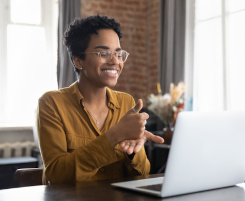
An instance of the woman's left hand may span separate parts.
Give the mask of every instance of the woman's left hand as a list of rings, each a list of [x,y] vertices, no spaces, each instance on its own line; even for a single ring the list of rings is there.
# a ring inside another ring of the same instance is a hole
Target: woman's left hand
[[[133,152],[136,153],[140,151],[142,147],[148,139],[156,143],[162,144],[164,141],[164,139],[159,136],[157,136],[145,130],[144,133],[144,134],[141,138],[133,140],[124,140],[121,142],[119,144],[122,150],[129,155],[133,153]]]

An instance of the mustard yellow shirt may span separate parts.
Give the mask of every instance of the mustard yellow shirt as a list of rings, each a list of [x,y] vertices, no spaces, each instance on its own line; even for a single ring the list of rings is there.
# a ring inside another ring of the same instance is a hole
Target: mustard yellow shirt
[[[44,165],[43,182],[45,185],[48,180],[51,184],[56,183],[64,183],[78,181],[102,180],[106,179],[121,178],[126,176],[143,175],[149,174],[150,168],[150,164],[143,148],[130,160],[126,154],[121,150],[119,144],[112,148],[104,133],[121,119],[135,104],[134,99],[128,94],[121,92],[114,91],[108,88],[106,90],[108,101],[108,106],[109,110],[107,118],[101,132],[97,127],[95,123],[82,103],[83,97],[79,90],[77,81],[69,87],[58,90],[45,93],[39,100],[37,112],[37,126],[38,130],[39,144]]]

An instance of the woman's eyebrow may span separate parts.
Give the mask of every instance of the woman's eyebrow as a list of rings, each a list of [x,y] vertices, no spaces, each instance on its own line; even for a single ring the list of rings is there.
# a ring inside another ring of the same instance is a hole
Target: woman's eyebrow
[[[105,46],[97,46],[93,49],[107,49],[105,50],[111,49],[109,47]],[[122,48],[118,48],[114,51],[118,51],[123,49]]]
[[[93,49],[111,49],[109,47],[105,46],[97,46]]]

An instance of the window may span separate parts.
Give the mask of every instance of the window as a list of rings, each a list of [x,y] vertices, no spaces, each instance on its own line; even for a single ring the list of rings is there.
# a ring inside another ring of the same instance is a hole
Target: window
[[[214,110],[218,111],[227,110],[245,110],[245,104],[241,104],[245,98],[243,82],[245,71],[245,29],[244,25],[245,17],[245,0],[196,0],[193,9],[195,11],[194,34],[194,59],[193,70],[194,74],[193,87],[193,109],[200,111],[209,111]],[[193,3],[193,0],[188,1]]]
[[[0,101],[0,126],[32,126],[35,118],[35,109],[37,105],[37,100],[45,91],[57,89],[56,63],[57,57],[57,31],[58,3],[53,0],[5,0],[0,2],[0,30],[2,30],[0,34],[0,92],[1,96]]]

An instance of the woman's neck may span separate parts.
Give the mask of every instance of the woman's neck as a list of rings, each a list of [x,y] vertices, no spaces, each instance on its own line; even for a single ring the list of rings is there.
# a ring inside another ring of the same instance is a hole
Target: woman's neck
[[[80,82],[78,82],[78,86],[81,93],[84,99],[83,102],[88,106],[86,107],[94,108],[99,107],[97,108],[103,107],[108,104],[107,103],[106,88],[107,87],[101,88],[97,88],[88,84]]]

